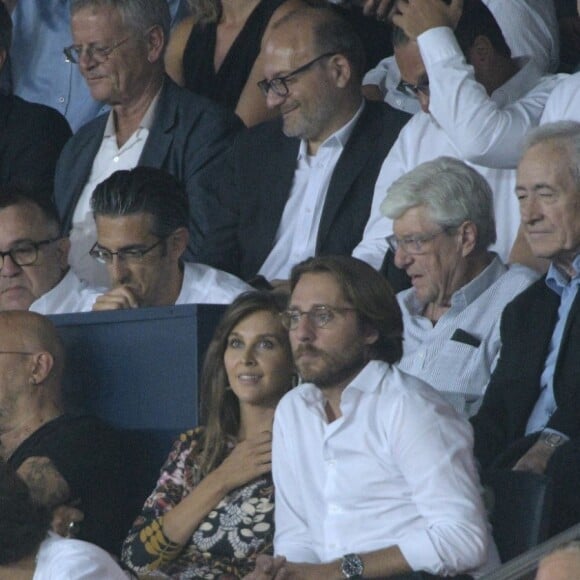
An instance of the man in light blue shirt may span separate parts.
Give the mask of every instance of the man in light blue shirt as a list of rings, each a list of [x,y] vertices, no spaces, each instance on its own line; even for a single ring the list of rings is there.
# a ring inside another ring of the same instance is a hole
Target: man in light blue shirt
[[[72,44],[70,24],[70,0],[18,0],[12,16],[14,24],[11,58],[11,76],[13,93],[28,101],[44,104],[56,109],[65,116],[74,132],[83,125],[93,119],[104,110],[103,104],[92,98],[85,81],[74,63],[67,62],[63,53],[63,48]],[[168,0],[173,25],[187,14],[187,0]]]
[[[580,475],[580,303],[578,288],[580,284],[580,122],[562,122],[541,126],[530,135],[518,168],[516,192],[519,203],[523,230],[534,256],[551,260],[547,275],[531,286],[505,308],[501,323],[501,348],[498,364],[491,378],[480,412],[472,419],[475,435],[475,453],[484,469],[503,467],[548,474],[555,484],[551,532],[555,533],[580,521],[580,497],[576,491]]]

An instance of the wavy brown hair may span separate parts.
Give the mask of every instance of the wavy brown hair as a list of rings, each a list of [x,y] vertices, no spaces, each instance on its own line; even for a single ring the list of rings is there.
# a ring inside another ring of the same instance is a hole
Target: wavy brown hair
[[[226,454],[228,441],[237,436],[240,426],[240,411],[239,402],[232,390],[228,388],[228,380],[224,362],[224,356],[229,336],[232,331],[242,320],[255,313],[265,311],[270,312],[276,316],[286,308],[287,298],[279,294],[253,291],[242,294],[228,307],[216,329],[205,356],[201,377],[202,392],[201,401],[201,420],[205,427],[199,461],[201,476],[205,477],[222,462]],[[290,345],[287,341],[288,356],[291,357]],[[283,336],[287,337],[285,330]]]

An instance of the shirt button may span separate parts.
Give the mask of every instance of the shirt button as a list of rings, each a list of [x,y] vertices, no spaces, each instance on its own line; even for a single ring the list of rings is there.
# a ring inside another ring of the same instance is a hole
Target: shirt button
[[[117,156],[116,155],[113,159],[113,160],[116,164],[119,160],[119,157]]]
[[[340,507],[334,504],[330,504],[329,507],[329,512],[332,513],[339,513],[340,511]]]
[[[334,459],[332,459],[327,461],[328,466],[333,467],[336,465],[336,460]]]
[[[64,103],[65,102],[65,98],[62,96],[61,95],[58,99],[59,104],[60,103]]]

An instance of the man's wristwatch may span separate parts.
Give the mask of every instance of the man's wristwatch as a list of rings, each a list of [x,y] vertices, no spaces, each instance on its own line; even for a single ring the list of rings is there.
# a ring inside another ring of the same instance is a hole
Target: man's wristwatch
[[[561,434],[553,432],[547,431],[543,431],[540,436],[540,440],[546,445],[551,448],[556,448],[558,447],[567,441],[567,437]]]
[[[350,553],[352,554],[347,554],[342,557],[341,566],[341,571],[344,578],[346,578],[358,580],[363,578],[364,566],[361,558],[358,554]]]

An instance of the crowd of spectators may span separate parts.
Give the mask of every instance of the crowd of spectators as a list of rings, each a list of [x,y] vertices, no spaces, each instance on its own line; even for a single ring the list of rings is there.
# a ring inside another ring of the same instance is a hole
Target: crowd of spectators
[[[500,565],[480,483],[501,470],[531,472],[549,477],[554,497],[549,532],[552,536],[580,522],[580,318],[580,0],[366,0],[362,2],[307,0],[0,0],[0,578],[201,578],[263,580],[382,577],[397,578],[477,577]],[[200,371],[201,423],[177,439],[140,514],[127,515],[122,505],[123,453],[118,433],[99,419],[69,410],[63,386],[65,349],[48,315],[184,305],[225,304]],[[574,543],[543,561],[537,578],[556,578],[579,565]]]

